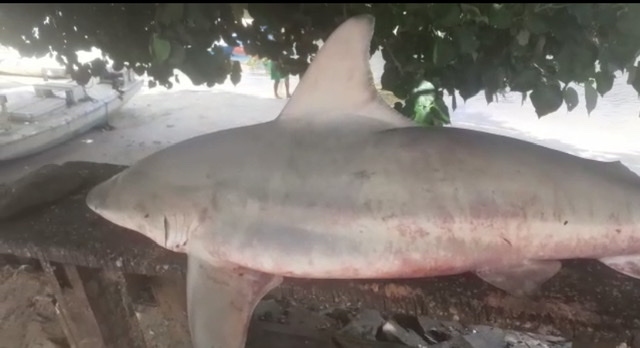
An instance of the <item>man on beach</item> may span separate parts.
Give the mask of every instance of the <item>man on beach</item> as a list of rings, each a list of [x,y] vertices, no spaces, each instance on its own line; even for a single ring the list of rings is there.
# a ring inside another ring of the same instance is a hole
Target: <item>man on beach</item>
[[[281,59],[277,60],[279,61],[268,60],[267,65],[271,78],[274,82],[273,88],[274,90],[274,94],[277,99],[280,99],[280,96],[278,94],[278,90],[279,84],[281,79],[284,79],[284,83],[286,92],[286,97],[290,98],[291,96],[289,88],[289,75],[282,63]]]

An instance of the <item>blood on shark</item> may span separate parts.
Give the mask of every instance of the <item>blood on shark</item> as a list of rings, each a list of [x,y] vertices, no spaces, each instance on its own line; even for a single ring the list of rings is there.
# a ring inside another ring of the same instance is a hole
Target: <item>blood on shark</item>
[[[91,190],[87,198],[88,207],[112,222],[143,234],[165,248],[188,253],[188,305],[190,329],[195,347],[244,348],[249,321],[257,302],[286,277],[317,278],[416,278],[472,272],[491,284],[515,295],[529,295],[561,269],[561,259],[596,258],[623,274],[640,279],[640,178],[618,162],[605,163],[585,159],[512,138],[453,127],[419,128],[384,103],[374,87],[368,61],[375,19],[363,14],[347,20],[331,34],[301,80],[290,101],[274,121],[220,131],[186,140],[153,154]]]

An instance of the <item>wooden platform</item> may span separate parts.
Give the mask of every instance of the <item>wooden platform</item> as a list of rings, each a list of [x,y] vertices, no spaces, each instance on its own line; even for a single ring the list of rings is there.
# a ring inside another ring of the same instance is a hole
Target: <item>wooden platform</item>
[[[128,231],[105,221],[86,207],[84,200],[87,190],[99,182],[105,180],[124,168],[112,165],[98,165],[79,162],[70,162],[62,166],[52,165],[46,166],[14,183],[9,187],[0,187],[0,219],[4,219],[0,224],[0,252],[18,256],[38,258],[43,257],[51,261],[136,274],[155,275],[177,275],[186,273],[186,255],[171,252],[158,246],[142,235]]]
[[[67,286],[60,286],[60,298],[64,300],[72,287],[75,300],[80,297],[94,315],[66,314],[70,335],[80,337],[87,332],[100,332],[105,346],[144,347],[130,307],[129,293],[123,290],[135,283],[135,274],[163,280],[164,291],[183,291],[186,260],[184,255],[165,250],[143,236],[113,225],[86,208],[84,201],[87,189],[126,168],[121,166],[83,162],[71,162],[61,166],[47,166],[10,185],[0,187],[0,253],[38,259],[49,272],[52,278]],[[477,324],[487,324],[505,328],[560,334],[574,339],[574,347],[615,347],[624,341],[631,345],[640,343],[635,337],[640,330],[640,281],[618,274],[594,260],[571,260],[564,263],[564,269],[546,284],[536,298],[520,299],[511,297],[483,282],[471,274],[414,280],[382,281],[354,281],[286,279],[285,284],[273,291],[272,295],[312,306],[347,304],[376,308],[388,312],[398,312]],[[94,324],[74,334],[73,324],[79,317],[88,318],[83,321]]]

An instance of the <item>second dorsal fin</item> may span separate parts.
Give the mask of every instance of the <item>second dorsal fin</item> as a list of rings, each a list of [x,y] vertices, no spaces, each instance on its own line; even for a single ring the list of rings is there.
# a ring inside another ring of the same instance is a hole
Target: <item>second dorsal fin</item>
[[[283,120],[293,118],[314,117],[318,118],[351,117],[368,117],[384,121],[398,127],[415,125],[412,121],[398,113],[381,99],[374,85],[369,62],[370,58],[369,52],[370,44],[373,34],[375,21],[372,15],[359,15],[349,19],[339,26],[330,36],[321,48],[299,83],[291,99],[285,106],[278,118]]]

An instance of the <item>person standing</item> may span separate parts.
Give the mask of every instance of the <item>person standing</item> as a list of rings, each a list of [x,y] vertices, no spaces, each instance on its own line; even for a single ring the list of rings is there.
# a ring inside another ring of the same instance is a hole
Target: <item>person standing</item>
[[[280,96],[278,94],[278,88],[281,81],[283,78],[286,92],[286,97],[290,98],[291,96],[289,88],[289,75],[284,66],[281,59],[280,57],[277,61],[274,61],[269,59],[267,63],[268,69],[270,73],[271,80],[275,81],[273,87],[275,97],[280,100]]]

